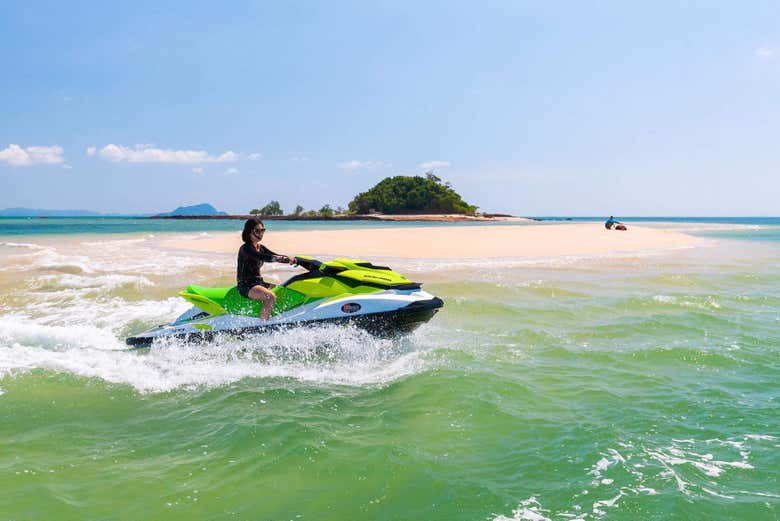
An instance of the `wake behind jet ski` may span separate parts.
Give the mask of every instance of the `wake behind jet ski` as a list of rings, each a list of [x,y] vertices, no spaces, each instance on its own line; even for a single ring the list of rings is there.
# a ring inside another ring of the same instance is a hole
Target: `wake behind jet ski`
[[[343,324],[354,325],[377,335],[388,336],[411,331],[429,320],[443,305],[443,300],[420,289],[422,284],[414,282],[384,266],[376,266],[365,260],[341,258],[328,262],[322,262],[310,257],[296,256],[296,263],[307,271],[294,276],[282,284],[270,288],[277,297],[270,317],[267,321],[259,319],[262,303],[239,295],[237,287],[209,288],[192,285],[178,295],[195,305],[170,324],[156,327],[125,339],[128,346],[149,347],[156,339],[173,338],[185,341],[208,341],[219,335],[242,337],[276,329],[312,325]]]

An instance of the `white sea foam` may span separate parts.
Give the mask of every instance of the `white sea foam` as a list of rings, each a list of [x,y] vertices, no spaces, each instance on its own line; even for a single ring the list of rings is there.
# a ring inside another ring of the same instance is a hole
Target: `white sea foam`
[[[780,497],[774,492],[747,491],[730,489],[724,476],[732,472],[753,470],[754,466],[749,460],[752,447],[748,443],[773,442],[776,438],[769,435],[748,434],[734,439],[674,439],[668,446],[650,447],[643,443],[619,442],[621,449],[607,448],[587,470],[584,479],[590,479],[589,487],[576,489],[566,505],[556,508],[543,507],[543,498],[538,494],[520,503],[511,516],[497,515],[493,521],[512,521],[523,520],[546,521],[552,519],[598,519],[607,517],[609,509],[618,509],[623,498],[641,495],[656,495],[676,492],[692,499],[711,496],[734,500],[739,497]],[[590,510],[584,505],[586,497],[590,506]]]
[[[770,435],[752,434],[745,434],[744,438],[750,440],[773,441],[779,439],[775,436]]]
[[[74,329],[57,327],[23,328],[13,332],[6,327],[2,334],[16,336],[16,340],[0,350],[0,376],[16,375],[37,368],[66,372],[85,377],[96,378],[112,383],[128,385],[143,393],[164,392],[182,388],[211,387],[229,384],[245,378],[287,378],[316,383],[358,385],[382,384],[419,371],[426,366],[422,352],[398,350],[396,343],[370,338],[362,332],[340,328],[320,328],[315,331],[299,329],[238,341],[217,342],[206,345],[184,345],[171,342],[155,345],[147,354],[125,350],[119,340],[104,330],[86,327]],[[1,336],[3,345],[7,340]]]
[[[83,289],[74,289],[41,294],[46,299],[29,302],[25,306],[24,311],[0,317],[0,324],[10,323],[33,328],[40,325],[71,327],[81,325],[90,325],[117,333],[134,323],[154,324],[169,322],[190,307],[183,299],[172,297],[159,301],[150,300],[128,301],[118,297],[110,298],[103,297],[98,300],[83,299]]]
[[[74,274],[86,274],[127,273],[150,274],[158,276],[180,274],[195,268],[227,269],[232,268],[232,263],[224,263],[224,256],[206,253],[182,252],[172,252],[158,248],[155,241],[145,238],[72,242],[53,242],[45,246],[31,245],[37,247],[37,251],[26,251],[15,265],[20,272],[33,271],[51,271]]]
[[[0,320],[0,377],[22,374],[34,369],[64,372],[132,387],[141,392],[162,392],[191,387],[226,385],[244,378],[290,378],[302,381],[350,385],[371,385],[391,381],[422,370],[426,365],[424,350],[408,340],[399,342],[375,339],[359,331],[340,328],[294,329],[240,341],[226,339],[206,345],[184,345],[171,342],[158,344],[147,352],[130,351],[124,346],[123,337],[132,331],[171,320],[190,306],[180,298],[132,300],[117,296],[112,291],[120,287],[133,287],[140,291],[159,286],[165,275],[179,275],[188,278],[195,269],[210,278],[232,273],[234,266],[219,255],[173,253],[158,249],[150,237],[120,239],[85,241],[57,240],[39,248],[35,245],[19,246],[26,254],[10,266],[24,296],[22,306],[5,308]],[[271,278],[287,278],[294,270],[287,266],[269,265],[265,272]]]
[[[28,269],[57,271],[67,273],[94,273],[95,267],[88,256],[76,254],[63,254],[54,250],[47,250],[36,256],[33,261],[29,264]]]
[[[494,521],[552,521],[549,517],[545,516],[550,512],[543,508],[537,499],[534,496],[522,501],[518,507],[512,511],[512,517],[508,517],[503,515],[499,515],[494,518]]]
[[[19,248],[23,248],[33,250],[38,250],[45,249],[45,247],[37,244],[31,243],[2,242],[0,242],[0,247]]]
[[[121,347],[116,338],[110,331],[87,325],[55,326],[36,324],[22,321],[16,322],[1,318],[0,323],[0,346],[11,348],[39,348],[52,350],[61,349],[70,349],[74,347],[90,347],[97,345],[117,348]],[[0,363],[0,371],[5,366]],[[10,364],[14,360],[9,360]]]
[[[594,466],[589,472],[589,474],[593,474],[597,477],[601,477],[601,472],[607,469],[612,462],[606,458],[602,458],[598,460]]]
[[[181,298],[130,300],[112,293],[118,287],[136,288],[139,292],[162,284],[166,275],[180,275],[187,279],[195,269],[210,278],[233,272],[233,264],[216,255],[171,253],[156,249],[151,238],[137,238],[75,242],[59,241],[35,251],[10,266],[22,286],[23,306],[6,308],[0,319],[0,377],[9,377],[37,369],[63,372],[129,386],[140,392],[163,392],[192,387],[209,387],[229,384],[245,378],[290,378],[308,382],[353,385],[371,385],[392,381],[427,367],[423,351],[407,341],[399,343],[376,339],[360,332],[341,328],[295,329],[240,341],[226,339],[206,345],[188,345],[172,342],[158,344],[147,352],[127,350],[122,339],[130,332],[171,320],[191,306]],[[271,278],[287,278],[293,271],[291,267],[270,265],[265,272]],[[165,286],[157,290],[166,293]]]
[[[149,239],[155,237],[152,235],[147,236],[116,239],[106,239],[94,241],[82,241],[81,244],[85,246],[98,246],[102,248],[107,248],[118,249],[125,248],[129,245],[147,243]]]
[[[43,286],[51,286],[59,288],[99,288],[106,290],[127,285],[132,285],[139,289],[155,285],[150,279],[145,276],[140,275],[118,274],[111,274],[91,276],[87,276],[72,274],[63,274],[61,275],[45,275],[37,278],[34,282],[34,287],[39,288]]]
[[[690,298],[683,298],[667,295],[656,295],[651,298],[656,302],[667,304],[671,304],[683,307],[706,310],[717,309],[721,309],[722,306],[712,297],[699,297],[699,300],[690,300]]]

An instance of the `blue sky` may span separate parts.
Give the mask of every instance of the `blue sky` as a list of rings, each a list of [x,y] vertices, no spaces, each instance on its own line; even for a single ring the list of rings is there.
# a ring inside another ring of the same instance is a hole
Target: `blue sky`
[[[780,194],[780,4],[773,2],[389,2],[137,2],[110,5],[106,2],[27,2],[3,2],[0,17],[0,207],[78,208],[111,212],[153,212],[207,201],[228,212],[244,212],[276,198],[285,209],[346,205],[353,195],[389,175],[414,175],[431,167],[481,210],[532,215],[778,215]]]

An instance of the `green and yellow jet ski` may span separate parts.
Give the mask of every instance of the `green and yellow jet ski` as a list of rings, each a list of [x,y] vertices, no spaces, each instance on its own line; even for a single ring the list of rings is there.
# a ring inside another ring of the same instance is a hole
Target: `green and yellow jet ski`
[[[443,301],[421,289],[421,284],[414,282],[384,266],[376,266],[365,260],[341,258],[328,262],[322,262],[309,257],[297,256],[296,261],[305,271],[272,288],[277,298],[271,317],[265,321],[260,319],[261,303],[241,296],[236,287],[212,288],[191,285],[178,294],[194,306],[171,323],[153,328],[125,339],[128,345],[139,347],[149,346],[157,339],[172,337],[184,341],[208,341],[219,335],[244,336],[282,328],[334,324],[354,325],[379,336],[390,336],[411,331],[429,320],[443,305]]]

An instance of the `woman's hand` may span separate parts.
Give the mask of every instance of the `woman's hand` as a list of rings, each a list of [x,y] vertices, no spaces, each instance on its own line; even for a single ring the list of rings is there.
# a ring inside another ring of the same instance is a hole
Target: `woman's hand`
[[[276,255],[272,257],[272,258],[274,262],[285,263],[292,264],[290,265],[296,264],[296,260],[294,256],[280,255]]]

